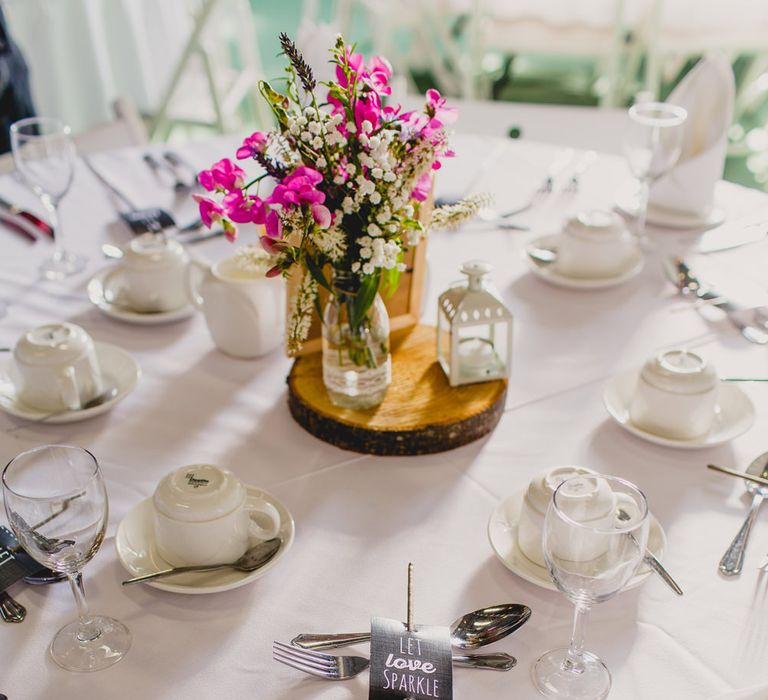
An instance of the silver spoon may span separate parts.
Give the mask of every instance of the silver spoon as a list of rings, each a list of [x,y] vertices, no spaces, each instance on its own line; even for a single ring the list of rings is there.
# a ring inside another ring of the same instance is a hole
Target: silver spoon
[[[487,645],[506,637],[527,622],[532,613],[528,606],[520,604],[503,604],[484,608],[463,615],[451,624],[450,629],[452,647],[459,649],[473,649]],[[322,635],[318,634],[301,634],[292,639],[291,644],[307,649],[330,649],[370,641],[370,632]]]
[[[725,576],[738,576],[741,572],[743,565],[745,551],[751,528],[762,502],[768,495],[768,487],[758,485],[752,482],[746,482],[747,492],[753,496],[752,502],[747,516],[743,524],[723,556],[719,564],[719,571]],[[746,470],[753,474],[759,473],[763,478],[768,478],[768,452],[756,458]]]
[[[536,262],[543,265],[548,265],[557,261],[557,249],[555,248],[527,247],[526,250],[527,255]]]
[[[663,581],[678,595],[683,596],[683,591],[681,588],[654,554],[650,550],[646,548],[643,557],[643,562],[662,578]],[[619,521],[625,522],[630,520],[631,516],[621,508],[617,508],[617,517]],[[633,540],[637,543],[633,534],[629,533]]]
[[[107,402],[113,398],[118,394],[118,390],[116,386],[109,386],[100,393],[82,404],[79,408],[75,409],[68,408],[50,413],[38,418],[32,419],[35,422],[42,422],[54,417],[76,411],[82,411],[99,406]]]
[[[271,560],[281,547],[283,541],[279,538],[272,538],[250,548],[247,552],[234,562],[211,565],[185,566],[171,568],[136,577],[123,581],[122,585],[128,585],[133,583],[146,581],[181,573],[210,571],[225,568],[231,568],[245,572],[251,572],[263,566]]]

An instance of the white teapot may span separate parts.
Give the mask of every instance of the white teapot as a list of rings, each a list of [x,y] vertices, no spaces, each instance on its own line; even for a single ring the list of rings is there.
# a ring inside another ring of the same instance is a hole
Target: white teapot
[[[187,268],[187,289],[191,302],[203,312],[211,335],[217,347],[226,354],[240,358],[255,358],[269,353],[282,343],[285,323],[285,286],[282,278],[266,278],[266,265],[244,264],[242,256],[236,256],[211,265],[194,259]]]

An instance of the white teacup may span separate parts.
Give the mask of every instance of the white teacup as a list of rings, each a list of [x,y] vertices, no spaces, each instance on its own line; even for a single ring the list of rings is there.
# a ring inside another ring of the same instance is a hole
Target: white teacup
[[[563,481],[579,475],[593,475],[597,473],[587,468],[576,466],[559,466],[551,469],[532,479],[524,497],[517,530],[518,547],[528,559],[543,567],[545,563],[542,546],[542,539],[545,516],[554,491]]]
[[[636,521],[640,514],[636,502],[629,494],[613,491],[609,482],[605,477],[594,473],[574,476],[561,483],[553,497],[561,515],[553,518],[546,532],[548,551],[559,560],[581,563],[591,562],[606,553],[616,542],[614,535],[617,526],[625,527],[628,522]],[[624,511],[620,518],[619,508]]]
[[[213,341],[222,352],[238,358],[253,358],[269,353],[282,343],[285,323],[285,288],[282,278],[265,278],[266,269],[253,266],[244,266],[240,257],[231,257],[211,266],[199,261],[192,261],[187,272],[188,295],[193,304],[203,311]]]
[[[52,412],[77,409],[103,391],[102,374],[92,339],[84,329],[72,323],[63,322],[40,326],[22,335],[15,345],[10,371],[11,378],[20,401],[36,409]]]
[[[185,282],[185,272],[188,262],[187,253],[179,242],[159,235],[148,233],[135,237],[124,250],[121,266],[124,278],[124,292],[128,305],[137,311],[144,312],[163,312],[177,310],[188,303]]]
[[[245,553],[253,540],[268,540],[277,534],[281,524],[279,512],[272,504],[262,499],[249,498],[245,487],[232,472],[212,465],[198,464],[183,467],[165,476],[159,484],[153,496],[154,516],[154,532],[157,549],[163,559],[175,566],[216,564],[233,562]]]
[[[719,380],[714,367],[698,354],[681,349],[663,351],[647,361],[641,370],[629,410],[631,420],[635,425],[653,434],[674,439],[691,439],[707,433],[714,421],[718,394]]]
[[[592,210],[579,214],[568,221],[559,238],[557,256],[557,270],[565,275],[578,278],[595,278],[608,277],[620,273],[625,266],[636,245],[622,218],[614,212],[601,210]]]

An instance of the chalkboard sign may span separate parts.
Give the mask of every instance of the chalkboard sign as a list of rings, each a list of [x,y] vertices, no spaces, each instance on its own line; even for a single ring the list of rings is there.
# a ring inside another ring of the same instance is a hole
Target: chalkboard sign
[[[370,690],[368,700],[387,700],[393,698],[401,698],[450,700],[452,696],[452,657],[449,628],[445,627],[429,626],[415,626],[413,631],[408,631],[406,625],[396,620],[374,617],[371,624]]]

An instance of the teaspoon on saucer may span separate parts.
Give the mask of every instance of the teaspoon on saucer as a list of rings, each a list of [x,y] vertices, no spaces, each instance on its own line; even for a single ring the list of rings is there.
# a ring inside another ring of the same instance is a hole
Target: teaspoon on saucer
[[[100,393],[82,404],[79,408],[75,409],[67,408],[46,414],[38,418],[34,418],[32,422],[43,422],[52,418],[74,411],[84,411],[102,405],[118,395],[118,388],[114,385],[106,388]]]
[[[209,565],[185,566],[175,567],[131,578],[122,582],[124,586],[129,584],[151,580],[180,573],[212,571],[224,568],[231,568],[245,572],[252,572],[268,563],[277,553],[282,545],[282,538],[273,538],[258,544],[251,548],[235,562]]]

